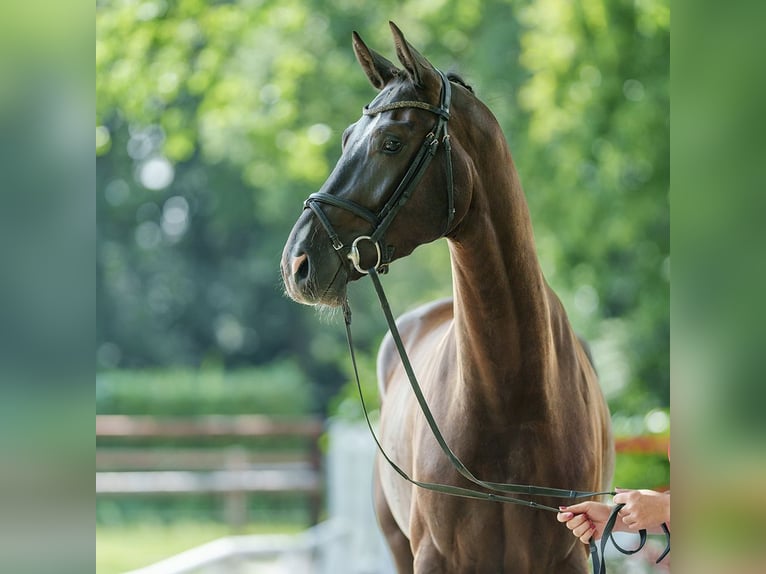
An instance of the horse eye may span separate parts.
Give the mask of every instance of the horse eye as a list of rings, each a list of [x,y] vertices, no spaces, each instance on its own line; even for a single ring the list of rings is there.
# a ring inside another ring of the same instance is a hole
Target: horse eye
[[[386,153],[394,154],[401,150],[402,144],[399,140],[393,139],[388,137],[383,143],[382,150]]]

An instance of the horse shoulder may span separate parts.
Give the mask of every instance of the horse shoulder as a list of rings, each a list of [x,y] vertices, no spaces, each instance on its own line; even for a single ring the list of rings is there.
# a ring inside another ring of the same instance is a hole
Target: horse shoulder
[[[453,317],[453,299],[450,297],[430,302],[417,307],[403,314],[397,318],[396,324],[402,340],[409,354],[428,335],[451,321]],[[381,396],[383,396],[397,369],[401,367],[401,360],[391,333],[387,332],[380,346],[377,359],[377,377]]]

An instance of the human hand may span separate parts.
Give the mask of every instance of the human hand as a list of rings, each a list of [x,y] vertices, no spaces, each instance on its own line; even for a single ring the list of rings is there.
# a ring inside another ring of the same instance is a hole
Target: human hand
[[[631,490],[618,488],[613,500],[615,504],[625,504],[619,513],[621,521],[629,531],[649,530],[657,527],[663,523],[670,524],[670,493],[662,493],[650,490]]]
[[[560,511],[557,515],[557,521],[565,523],[567,528],[578,538],[584,543],[588,544],[591,538],[596,539],[600,539],[603,534],[605,525],[610,515],[611,509],[609,505],[603,503],[591,501],[581,503],[569,506],[559,506]]]

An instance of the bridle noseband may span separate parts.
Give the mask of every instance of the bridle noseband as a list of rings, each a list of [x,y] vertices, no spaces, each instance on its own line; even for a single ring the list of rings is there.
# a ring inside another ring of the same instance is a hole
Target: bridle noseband
[[[384,206],[376,213],[352,201],[324,192],[313,193],[304,201],[304,209],[308,208],[312,210],[326,231],[336,252],[345,264],[345,260],[341,252],[345,246],[320,205],[323,204],[343,209],[371,224],[374,230],[368,235],[362,235],[353,240],[347,257],[358,272],[366,274],[371,266],[362,264],[358,246],[360,241],[367,240],[373,244],[377,255],[377,261],[373,266],[378,272],[385,273],[393,257],[394,247],[389,245],[382,249],[381,244],[385,245],[384,234],[398,213],[410,198],[438,149],[440,141],[444,143],[447,186],[448,207],[444,235],[449,232],[455,215],[450,138],[447,129],[447,123],[450,117],[451,87],[450,81],[441,71],[437,70],[442,82],[439,107],[420,101],[399,101],[371,108],[365,106],[362,113],[367,116],[374,116],[384,112],[398,109],[411,108],[423,109],[437,115],[437,120],[433,129],[427,134],[423,143],[400,182]]]

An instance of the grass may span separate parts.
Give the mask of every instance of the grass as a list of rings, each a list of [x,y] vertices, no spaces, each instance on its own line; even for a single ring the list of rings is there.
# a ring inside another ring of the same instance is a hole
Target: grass
[[[234,534],[295,534],[303,530],[303,526],[296,524],[250,524],[241,531],[235,533],[225,524],[209,522],[184,522],[172,524],[151,524],[147,523],[115,526],[96,526],[96,574],[119,574],[133,569],[140,568],[212,540]]]

